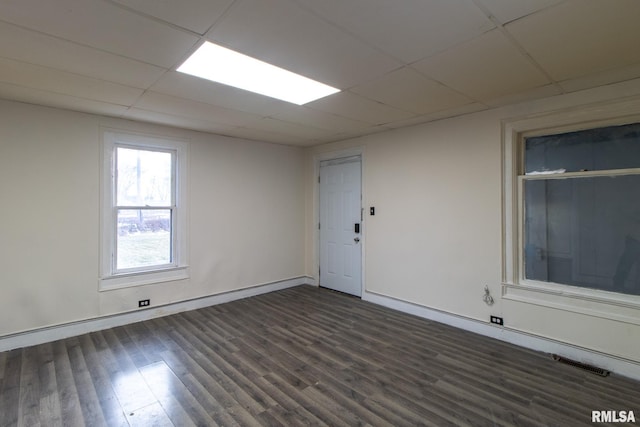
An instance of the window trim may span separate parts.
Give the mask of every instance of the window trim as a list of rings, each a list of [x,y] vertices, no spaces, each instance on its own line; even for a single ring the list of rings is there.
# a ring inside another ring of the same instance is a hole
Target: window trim
[[[561,284],[529,280],[524,279],[523,258],[523,217],[524,209],[523,186],[525,180],[536,179],[561,179],[602,175],[602,171],[573,172],[537,176],[518,174],[523,168],[524,160],[521,149],[525,137],[537,136],[640,122],[640,99],[635,98],[616,102],[605,102],[577,108],[570,108],[549,113],[539,114],[503,120],[501,124],[502,130],[502,152],[503,156],[502,175],[503,192],[502,269],[502,295],[504,299],[538,305],[583,314],[640,325],[640,296],[614,293],[606,291]],[[640,169],[627,169],[614,172],[620,174],[639,173]]]
[[[187,245],[187,200],[188,194],[187,175],[188,143],[179,140],[145,134],[138,134],[126,131],[103,129],[101,172],[101,189],[100,266],[99,291],[109,290],[185,279],[189,277]],[[117,213],[115,179],[115,155],[116,147],[126,147],[130,148],[174,152],[174,160],[173,176],[175,189],[172,203],[174,208],[172,218],[172,263],[156,267],[147,267],[117,270],[115,264],[117,228]]]

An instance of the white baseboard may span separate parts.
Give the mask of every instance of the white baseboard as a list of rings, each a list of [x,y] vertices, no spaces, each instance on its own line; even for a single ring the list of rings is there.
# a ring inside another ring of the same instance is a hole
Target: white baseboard
[[[199,298],[123,313],[47,327],[0,337],[0,352],[44,343],[119,326],[173,314],[197,309],[233,301],[305,284],[313,283],[314,279],[304,276],[273,282]]]
[[[530,349],[546,353],[559,355],[569,359],[596,366],[617,374],[640,381],[640,363],[543,337],[491,324],[477,320],[449,313],[370,292],[364,292],[362,299],[379,305],[472,332]]]

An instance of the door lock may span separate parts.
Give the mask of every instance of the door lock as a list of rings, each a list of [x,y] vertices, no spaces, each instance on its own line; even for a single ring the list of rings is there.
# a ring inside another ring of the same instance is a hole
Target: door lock
[[[355,243],[357,243],[361,240],[360,239],[359,237],[355,237],[354,240]]]

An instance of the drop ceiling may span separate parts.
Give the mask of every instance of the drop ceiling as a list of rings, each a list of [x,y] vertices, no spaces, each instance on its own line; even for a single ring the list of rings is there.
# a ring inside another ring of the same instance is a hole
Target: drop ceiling
[[[640,24],[640,0],[182,0],[4,0],[0,2],[0,98],[105,115],[287,145],[311,146],[522,101],[556,95],[640,77]],[[213,42],[341,89],[339,93],[299,106],[175,72],[176,68],[206,40]]]

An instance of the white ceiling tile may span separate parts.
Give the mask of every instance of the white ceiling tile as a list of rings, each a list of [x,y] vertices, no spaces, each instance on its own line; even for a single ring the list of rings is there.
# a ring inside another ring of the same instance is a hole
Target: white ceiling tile
[[[334,141],[341,141],[349,139],[352,139],[365,136],[383,132],[391,130],[392,128],[385,125],[376,125],[357,131],[345,132],[338,135]],[[328,142],[334,142],[332,141],[325,141]]]
[[[146,91],[133,106],[136,108],[168,114],[174,115],[180,117],[186,117],[218,123],[228,126],[241,126],[248,122],[254,122],[259,120],[263,117],[248,113],[185,99],[157,93],[156,92]]]
[[[559,85],[555,84],[549,84],[521,92],[512,93],[486,101],[483,103],[489,106],[494,107],[508,105],[554,96],[562,94],[563,92]]]
[[[224,12],[235,0],[166,0],[162,1],[154,0],[112,0],[135,10],[200,34],[204,34],[210,27]]]
[[[574,79],[566,80],[559,83],[559,84],[565,92],[572,92],[624,81],[640,78],[640,63],[628,66],[605,71]]]
[[[0,4],[0,16],[3,21],[8,21],[27,28],[121,55],[165,68],[171,68],[198,42],[198,38],[181,31],[129,12],[102,0],[2,0]]]
[[[406,63],[413,62],[448,48],[496,27],[471,0],[349,0],[296,0],[326,19],[349,31],[373,45]]]
[[[44,66],[139,88],[146,88],[159,78],[166,70],[158,67],[92,48],[21,28],[4,22],[0,22],[0,57],[15,59],[21,61]]]
[[[208,121],[197,119],[190,117],[179,116],[136,108],[129,108],[122,116],[123,118],[171,126],[221,134],[229,134],[233,133],[234,127]]]
[[[640,50],[637,45],[640,38],[640,26],[637,21],[640,16],[640,1],[630,0],[603,1],[598,0],[572,0],[513,22],[505,27],[537,62],[557,81],[573,78],[608,69],[634,64],[640,62]]]
[[[235,128],[230,136],[247,139],[278,144],[284,144],[294,146],[307,146],[316,145],[322,142],[321,140],[301,138],[297,136],[274,132],[271,132],[260,129],[250,128]]]
[[[471,103],[470,99],[434,81],[427,78],[411,68],[405,67],[388,74],[381,79],[353,88],[352,91],[368,98],[400,109],[418,114],[424,114],[460,106]]]
[[[317,100],[306,105],[311,108],[326,112],[336,114],[348,118],[369,123],[375,125],[380,125],[396,121],[410,118],[415,116],[415,114],[397,109],[363,97],[350,92],[345,91]]]
[[[485,110],[489,108],[485,105],[478,103],[471,103],[463,106],[442,111],[439,111],[423,115],[410,119],[396,122],[384,125],[389,128],[399,128],[421,124],[450,117],[453,117]]]
[[[635,23],[640,13],[639,0],[268,0],[4,0],[0,2],[0,98],[125,118],[268,142],[305,146],[345,139],[499,106],[640,78],[640,27]],[[215,23],[205,38],[346,90],[301,107],[174,72],[172,67],[194,50],[202,39],[196,35]],[[500,31],[493,31],[493,19],[506,24]],[[551,84],[544,77],[556,79]]]
[[[287,0],[237,0],[231,9],[207,36],[214,42],[256,58],[341,89],[347,88],[359,82],[377,77],[400,66],[399,62],[375,50]]]
[[[120,116],[125,112],[127,107],[98,101],[74,97],[69,95],[45,91],[38,89],[0,82],[0,98],[28,103],[83,112],[111,116]]]
[[[303,125],[325,130],[330,130],[334,132],[344,132],[364,129],[372,126],[368,123],[354,120],[348,118],[314,109],[304,106],[291,105],[289,106],[280,106],[275,113],[270,116],[273,118],[289,122],[298,123]]]
[[[416,63],[411,66],[432,78],[476,100],[482,101],[502,96],[507,94],[520,92],[550,83],[549,79],[526,57],[512,44],[500,30],[493,30],[465,43]]]
[[[81,98],[121,105],[131,105],[143,92],[142,90],[100,80],[69,73],[40,66],[4,58],[0,58],[0,82],[47,91],[60,94],[70,95],[77,98]]]
[[[243,90],[220,84],[196,77],[177,72],[168,72],[149,89],[155,92],[161,93],[236,110],[243,111],[263,116],[269,116],[275,107],[281,104],[293,105],[289,103]]]
[[[271,118],[263,118],[258,121],[251,123],[251,127],[255,129],[295,136],[306,139],[320,139],[338,133],[334,131],[328,131],[285,121]]]
[[[477,0],[489,10],[491,14],[503,24],[525,16],[553,5],[565,0]]]
[[[197,119],[190,116],[181,116],[138,108],[131,108],[122,115],[123,118],[195,130],[238,138],[249,139],[258,141],[292,145],[314,145],[320,141],[316,139],[302,138],[298,136],[261,129],[240,127],[232,126],[201,119]],[[265,128],[269,125],[265,123]]]

